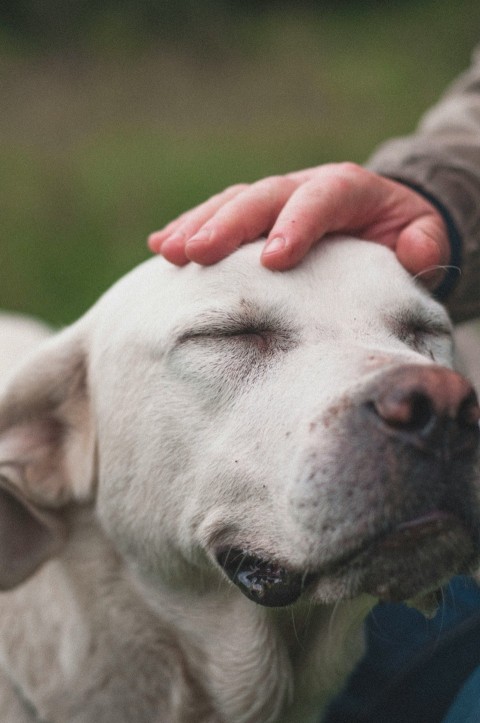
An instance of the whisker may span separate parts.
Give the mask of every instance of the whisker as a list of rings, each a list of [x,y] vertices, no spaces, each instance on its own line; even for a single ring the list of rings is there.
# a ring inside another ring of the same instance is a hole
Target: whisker
[[[219,579],[217,590],[219,592],[221,589],[224,582],[224,576],[222,575]],[[233,549],[233,545],[231,545],[227,553],[225,560],[226,563]]]
[[[295,621],[295,616],[294,609],[293,606],[291,609],[291,613],[292,625],[296,642],[297,642],[302,650],[304,650],[303,642],[300,639]]]
[[[413,279],[416,279],[435,270],[445,270],[443,271],[453,270],[457,272],[460,276],[463,273],[460,267],[453,265],[432,265],[414,275]]]

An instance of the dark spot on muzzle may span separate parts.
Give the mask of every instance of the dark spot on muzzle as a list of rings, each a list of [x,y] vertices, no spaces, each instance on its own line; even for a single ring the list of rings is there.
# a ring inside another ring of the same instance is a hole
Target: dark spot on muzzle
[[[281,565],[270,560],[266,560],[242,550],[236,549],[228,549],[217,554],[217,561],[229,578],[247,598],[261,605],[269,607],[283,607],[292,604],[299,598],[309,581],[309,577],[298,572],[290,571]]]

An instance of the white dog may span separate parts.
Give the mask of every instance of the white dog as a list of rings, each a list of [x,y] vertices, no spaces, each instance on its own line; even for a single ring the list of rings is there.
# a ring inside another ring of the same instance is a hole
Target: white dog
[[[175,268],[156,257],[122,279],[75,325],[40,342],[46,331],[5,317],[2,323],[2,394],[0,400],[0,586],[0,721],[6,723],[257,723],[318,720],[322,709],[362,653],[362,618],[377,600],[408,600],[429,608],[429,595],[453,574],[473,570],[479,558],[479,500],[474,486],[479,412],[471,384],[449,368],[452,364],[451,326],[444,310],[401,268],[391,250],[365,242],[337,238],[318,246],[298,268],[283,274],[262,269],[254,243],[214,267]]]

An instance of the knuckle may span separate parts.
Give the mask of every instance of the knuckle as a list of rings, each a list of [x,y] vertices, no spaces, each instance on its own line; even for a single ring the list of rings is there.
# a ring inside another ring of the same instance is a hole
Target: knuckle
[[[355,191],[360,185],[365,183],[367,179],[368,171],[354,162],[344,162],[337,164],[333,169],[329,181],[329,186],[333,192],[341,194],[348,194]]]
[[[250,184],[244,183],[238,183],[230,186],[223,191],[220,195],[225,196],[234,196],[246,190],[250,187]]]
[[[345,193],[356,187],[361,183],[365,182],[368,171],[361,166],[353,162],[346,161],[337,163],[327,164],[320,166],[314,176],[307,184],[313,190],[320,190],[324,191],[326,188],[335,193]]]
[[[275,190],[279,187],[285,184],[290,182],[285,176],[279,175],[273,175],[262,179],[254,183],[252,187],[259,189],[270,191]]]
[[[367,172],[363,167],[356,163],[350,161],[346,161],[339,164],[339,171],[344,175],[356,178],[359,176],[364,176]]]

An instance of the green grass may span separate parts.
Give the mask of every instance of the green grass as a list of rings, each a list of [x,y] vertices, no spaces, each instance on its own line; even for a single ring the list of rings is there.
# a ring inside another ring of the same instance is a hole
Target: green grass
[[[232,27],[202,45],[201,38],[142,47],[140,41],[130,42],[120,33],[107,41],[104,33],[68,55],[29,54],[6,40],[0,48],[0,71],[4,87],[0,120],[0,306],[38,315],[55,324],[68,323],[85,310],[112,281],[147,256],[145,238],[148,232],[228,184],[331,160],[364,160],[379,142],[395,134],[410,133],[420,115],[461,68],[465,67],[478,34],[480,6],[471,0],[429,2],[357,4],[351,9],[282,14],[271,10],[257,17],[245,15]]]

